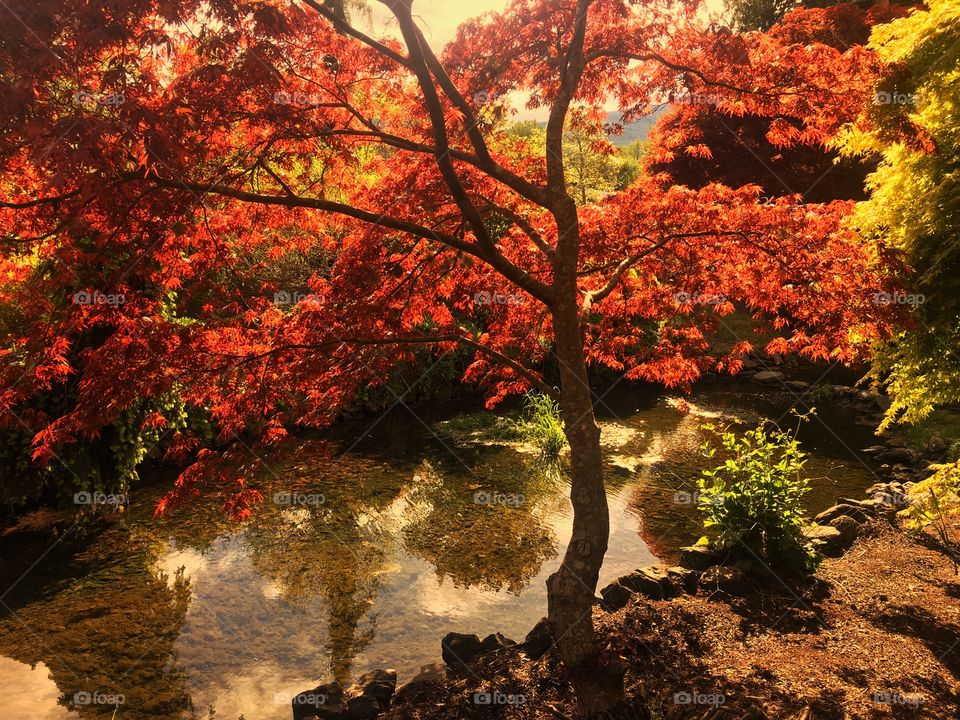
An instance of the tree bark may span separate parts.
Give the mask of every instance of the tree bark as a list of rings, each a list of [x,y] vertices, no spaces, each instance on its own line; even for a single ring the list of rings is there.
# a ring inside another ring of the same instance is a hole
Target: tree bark
[[[561,392],[561,412],[570,449],[571,500],[574,514],[572,534],[560,568],[548,580],[548,621],[558,650],[576,694],[581,717],[591,717],[607,711],[624,700],[623,671],[616,659],[604,663],[595,633],[592,615],[596,588],[609,539],[609,513],[603,478],[599,428],[596,423],[584,354],[580,304],[576,284],[576,272],[579,252],[578,223],[575,206],[570,203],[556,212],[558,228],[565,242],[559,243],[554,280],[555,301],[552,306],[555,348],[560,370]]]

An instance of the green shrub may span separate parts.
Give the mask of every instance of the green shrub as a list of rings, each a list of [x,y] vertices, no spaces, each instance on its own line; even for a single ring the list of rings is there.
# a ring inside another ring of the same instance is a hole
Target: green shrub
[[[908,491],[909,507],[900,513],[906,529],[914,533],[919,533],[929,529],[933,530],[954,563],[955,575],[960,565],[960,546],[954,536],[955,523],[960,516],[960,461],[949,464],[939,464],[930,466],[935,471],[931,476],[916,484]]]
[[[539,448],[543,456],[548,459],[558,459],[565,447],[567,442],[558,404],[545,394],[530,392],[526,396],[525,404],[520,420],[516,425],[516,430],[521,438]]]
[[[810,488],[801,473],[805,463],[805,454],[800,451],[796,433],[761,425],[740,435],[726,429],[721,430],[708,426],[718,437],[726,460],[715,468],[703,471],[698,484],[700,509],[705,514],[704,526],[716,534],[715,543],[734,557],[757,570],[813,570],[817,556],[805,543],[802,531],[804,524],[803,498]],[[708,442],[702,447],[708,458],[716,456],[718,448]]]

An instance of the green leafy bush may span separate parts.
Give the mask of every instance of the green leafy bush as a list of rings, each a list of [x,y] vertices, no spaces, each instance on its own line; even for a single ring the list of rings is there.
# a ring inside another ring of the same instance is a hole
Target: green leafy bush
[[[806,455],[800,450],[796,433],[761,425],[740,435],[731,431],[708,426],[719,438],[720,448],[707,441],[702,448],[707,457],[714,458],[719,448],[725,457],[723,463],[712,469],[704,470],[698,484],[700,509],[705,514],[704,527],[716,534],[714,543],[737,559],[759,570],[813,570],[816,554],[806,546],[802,531],[804,524],[803,498],[810,488],[802,475]]]
[[[931,465],[935,472],[929,477],[913,486],[907,494],[911,505],[900,513],[906,529],[916,533],[922,532],[929,528],[934,532],[953,561],[955,574],[960,564],[960,548],[953,533],[957,519],[960,519],[960,461],[949,464]]]
[[[541,393],[529,392],[526,396],[525,405],[520,420],[516,425],[517,432],[524,441],[529,442],[539,448],[544,457],[548,459],[559,458],[567,443],[560,411],[559,405],[548,396]]]

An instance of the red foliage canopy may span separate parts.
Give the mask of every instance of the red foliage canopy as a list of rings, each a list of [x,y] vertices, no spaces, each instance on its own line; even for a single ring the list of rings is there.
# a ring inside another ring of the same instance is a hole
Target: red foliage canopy
[[[648,175],[625,191],[578,210],[571,235],[557,142],[572,105],[583,123],[599,123],[611,98],[630,121],[672,94],[711,93],[725,115],[776,117],[767,136],[778,145],[822,143],[867,104],[878,61],[860,45],[843,48],[775,33],[739,35],[702,24],[696,3],[659,0],[515,0],[505,12],[469,21],[439,58],[427,48],[404,1],[390,2],[404,41],[369,38],[320,2],[274,0],[119,0],[113,3],[9,1],[0,12],[2,258],[3,356],[0,398],[5,423],[33,432],[37,459],[50,460],[68,444],[88,442],[142,400],[170,393],[213,417],[221,440],[275,444],[289,427],[326,425],[354,395],[426,345],[439,353],[465,345],[476,354],[465,378],[487,386],[491,402],[539,383],[536,367],[550,353],[553,322],[567,301],[559,279],[575,272],[587,360],[639,378],[685,387],[708,368],[736,371],[747,346],[726,357],[711,357],[704,333],[739,306],[780,333],[769,349],[849,362],[886,327],[888,308],[870,302],[884,281],[881,249],[860,243],[843,223],[848,203],[804,204],[794,195],[766,201],[757,186],[684,188]],[[531,106],[550,107],[547,157],[535,157],[501,122],[514,89],[528,92]],[[196,461],[181,478],[183,487],[220,470],[200,439],[178,430],[169,453]],[[304,287],[285,286],[279,267],[313,257]],[[58,394],[70,397],[53,412],[37,399]],[[250,492],[242,486],[230,508],[242,515]]]

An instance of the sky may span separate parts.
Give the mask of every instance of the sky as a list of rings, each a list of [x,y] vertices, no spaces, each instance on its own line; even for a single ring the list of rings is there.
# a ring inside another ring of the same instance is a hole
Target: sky
[[[414,16],[431,45],[437,52],[454,37],[457,28],[463,21],[490,11],[500,12],[506,8],[510,0],[413,0]],[[372,30],[374,35],[399,35],[390,12],[382,3],[375,0],[369,4],[371,11]],[[545,120],[548,110],[543,108],[532,112],[524,107],[522,98],[516,98],[513,103],[517,109],[516,120],[532,119],[537,120]],[[723,0],[705,0],[707,12],[719,14],[723,9]]]
[[[482,14],[489,11],[503,11],[510,0],[414,0],[414,15],[432,46],[437,50],[452,39],[459,24],[465,20]],[[383,4],[374,0],[370,5],[373,16],[374,29],[391,33],[391,14]],[[723,9],[723,0],[706,0],[705,5],[710,13],[720,13]]]

